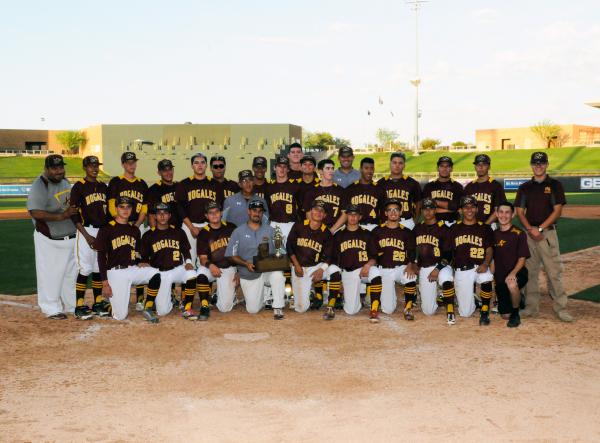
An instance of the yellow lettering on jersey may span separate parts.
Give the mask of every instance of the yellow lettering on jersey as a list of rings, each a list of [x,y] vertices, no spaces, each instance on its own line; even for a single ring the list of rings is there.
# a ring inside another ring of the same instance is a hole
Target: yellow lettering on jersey
[[[195,189],[188,191],[188,201],[191,201],[197,199],[205,199],[216,200],[216,193],[214,190],[206,189]]]
[[[390,200],[391,199],[393,198],[403,200],[408,202],[410,193],[406,190],[400,189],[388,189],[387,192],[387,196]]]
[[[455,238],[455,246],[459,246],[466,243],[466,244],[470,244],[481,247],[483,246],[483,240],[481,237],[470,234],[465,234]]]
[[[340,199],[339,197],[335,195],[326,194],[317,197],[316,200],[323,201],[327,203],[329,203],[335,206],[339,206],[340,204]]]
[[[298,238],[297,240],[297,244],[298,246],[308,248],[320,253],[322,249],[322,245],[319,243],[311,239],[305,238]]]
[[[90,205],[95,202],[104,202],[106,201],[105,197],[106,197],[104,193],[93,193],[86,196],[85,201],[85,205]]]
[[[210,244],[210,248],[211,252],[213,252],[221,248],[226,248],[228,244],[229,240],[229,238],[221,238],[217,240]]]
[[[166,193],[168,194],[164,194],[161,198],[161,201],[164,203],[170,203],[175,201],[175,197],[174,193]]]
[[[121,196],[125,196],[133,199],[139,202],[143,202],[143,194],[140,192],[135,190],[129,189],[130,190],[125,190],[121,191],[119,195]]]
[[[284,201],[290,203],[294,202],[293,201],[293,195],[289,193],[285,192],[279,192],[275,193],[270,196],[271,202],[271,203],[275,203],[279,201]]]
[[[131,248],[135,249],[136,244],[136,240],[133,236],[127,235],[122,235],[113,239],[112,238],[111,245],[113,250],[115,250],[120,247],[128,245],[132,247]]]
[[[177,250],[179,250],[179,242],[178,240],[170,239],[162,239],[152,244],[152,248],[154,253],[155,253],[165,248],[169,248]]]
[[[404,243],[402,240],[393,238],[381,238],[378,243],[381,248],[390,247],[396,248],[399,249],[404,250]]]
[[[345,241],[340,244],[341,252],[347,251],[345,250],[349,249],[357,249],[366,250],[366,242],[362,240],[356,239],[351,239]]]
[[[436,237],[432,235],[428,234],[423,234],[425,235],[420,235],[416,237],[416,244],[418,245],[425,244],[432,245],[436,247],[439,247],[439,239]]]
[[[448,190],[433,190],[431,193],[431,198],[436,199],[443,199],[452,200],[453,198],[453,192]]]
[[[357,195],[352,197],[351,199],[351,203],[357,205],[361,204],[365,204],[374,207],[378,206],[377,205],[377,198],[374,196],[362,194],[361,195]]]
[[[485,193],[476,193],[471,195],[479,202],[492,203],[492,198],[491,194]]]

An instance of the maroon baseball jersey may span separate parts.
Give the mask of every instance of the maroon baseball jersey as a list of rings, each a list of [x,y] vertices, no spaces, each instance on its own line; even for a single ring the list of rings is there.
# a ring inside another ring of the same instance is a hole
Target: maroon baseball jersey
[[[416,204],[422,199],[422,193],[420,184],[414,179],[404,174],[401,178],[395,179],[389,176],[381,178],[377,183],[377,186],[385,192],[385,199],[398,199],[401,203],[401,212],[400,217],[406,219],[410,218],[414,216],[415,208]],[[382,207],[380,218],[383,223],[385,220],[385,214]]]
[[[307,192],[313,187],[320,182],[320,178],[314,173],[314,179],[309,182],[304,181],[304,179],[299,180],[298,182],[300,186],[298,193],[298,201],[301,207],[301,218],[304,219],[306,214],[310,208],[305,210],[304,205],[304,199]]]
[[[378,224],[379,222],[381,209],[386,198],[384,190],[373,182],[364,184],[359,181],[356,181],[345,189],[345,195],[346,201],[350,204],[358,205],[361,216],[360,224]]]
[[[186,259],[191,259],[190,250],[190,245],[186,235],[181,228],[171,225],[166,229],[162,230],[157,228],[152,228],[143,235],[140,249],[141,261],[149,263],[153,267],[157,268],[161,271],[165,271],[170,270],[185,263]]]
[[[301,180],[302,178],[302,171],[300,170],[294,170],[290,168],[288,171],[288,178],[296,180]]]
[[[415,255],[415,237],[413,232],[401,225],[395,228],[391,228],[385,225],[381,225],[371,231],[371,240],[377,252],[377,264],[384,268],[392,268],[403,265],[414,261]]]
[[[480,221],[485,222],[494,211],[501,201],[502,202],[506,201],[506,198],[503,187],[499,182],[490,177],[487,181],[479,183],[475,180],[467,184],[464,189],[464,195],[473,195],[478,202],[477,220]]]
[[[85,179],[81,179],[75,183],[71,189],[70,198],[70,205],[75,206],[79,209],[79,213],[71,217],[74,224],[80,223],[86,226],[90,226],[100,227],[107,223],[108,217],[107,201],[108,189],[107,185],[99,181],[88,181]]]
[[[129,221],[134,223],[138,220],[140,213],[144,211],[147,212],[147,195],[148,187],[145,181],[137,177],[131,181],[123,176],[118,176],[111,179],[108,186],[108,199],[115,199],[120,196],[125,196],[130,198],[133,200],[132,211]]]
[[[269,180],[265,179],[264,183],[260,185],[254,183],[253,190],[254,194],[263,198],[265,198],[266,189],[268,185],[270,182]]]
[[[526,210],[525,214],[526,218],[532,226],[538,226],[544,222],[553,211],[555,205],[564,205],[567,203],[562,183],[547,176],[544,181],[538,182],[533,178],[519,186],[515,200],[515,207],[519,207]]]
[[[148,206],[150,211],[152,211],[155,205],[162,202],[163,203],[168,204],[171,210],[171,215],[169,223],[177,227],[181,227],[182,223],[178,212],[176,200],[176,182],[170,185],[166,184],[161,181],[159,181],[149,187],[148,194]]]
[[[417,255],[417,263],[419,267],[428,267],[433,266],[439,263],[442,257],[444,252],[450,250],[449,239],[450,228],[442,221],[431,224],[427,224],[423,221],[415,226],[414,230]]]
[[[497,230],[493,232],[494,240],[494,262],[495,266],[494,275],[496,282],[504,282],[505,278],[514,268],[519,258],[530,258],[530,253],[527,241],[527,236],[524,231],[512,225],[511,228],[506,231]]]
[[[289,256],[295,255],[301,266],[306,267],[314,266],[319,263],[331,263],[333,243],[333,237],[326,225],[322,223],[319,228],[315,229],[311,228],[309,220],[295,223],[288,236],[287,243],[287,252]]]
[[[222,191],[218,183],[214,180],[208,177],[200,180],[192,176],[183,180],[176,185],[176,192],[175,196],[178,207],[179,216],[182,220],[188,217],[192,223],[202,223],[206,222],[206,205],[211,201],[215,201],[221,205],[224,201]]]
[[[439,212],[436,214],[436,218],[441,221],[455,221],[459,219],[458,210],[461,196],[463,195],[463,188],[460,183],[451,179],[446,182],[442,182],[437,179],[426,184],[423,189],[423,198],[429,197],[439,201],[443,201],[448,202],[448,210],[452,212]]]
[[[225,178],[223,182],[219,182],[215,180],[219,186],[222,194],[223,196],[223,200],[230,196],[235,194],[240,191],[240,188],[237,182]]]
[[[270,221],[282,223],[286,223],[298,221],[299,217],[299,203],[297,197],[300,186],[296,179],[288,179],[287,181],[280,183],[275,180],[270,182],[267,186],[266,193],[264,197],[268,206]]]
[[[302,207],[304,212],[310,208],[314,200],[319,200],[325,202],[325,207],[326,215],[323,221],[324,224],[329,227],[333,226],[342,213],[342,209],[347,205],[347,201],[344,188],[334,183],[330,186],[322,186],[322,182],[319,182],[306,191],[303,198]]]
[[[486,249],[493,246],[493,232],[489,226],[481,222],[470,225],[464,224],[461,220],[450,228],[450,245],[453,250],[454,256],[454,267],[458,269],[460,268],[479,265],[484,261]]]
[[[95,248],[98,252],[98,260],[99,268],[102,280],[107,280],[107,271],[113,268],[120,267],[124,268],[136,264],[139,250],[140,229],[130,224],[120,224],[112,219],[109,223],[100,228],[94,243]]]
[[[365,265],[368,261],[372,259],[376,260],[378,251],[374,243],[369,240],[371,232],[359,226],[357,230],[353,231],[343,228],[334,235],[334,240],[333,253],[337,260],[337,264],[342,270],[351,271],[358,269]]]
[[[213,264],[220,268],[226,268],[232,266],[228,258],[225,257],[225,252],[233,231],[236,229],[236,225],[222,221],[220,226],[217,230],[208,225],[203,228],[197,238],[197,250],[198,256],[206,255]]]

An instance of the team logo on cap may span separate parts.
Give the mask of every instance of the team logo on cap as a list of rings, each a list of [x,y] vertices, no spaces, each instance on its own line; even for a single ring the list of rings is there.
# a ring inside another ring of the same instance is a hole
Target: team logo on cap
[[[267,165],[267,161],[265,157],[259,156],[257,158],[256,156],[253,160],[252,166],[254,167],[259,166],[266,167]]]
[[[469,195],[470,196],[463,196],[460,201],[460,206],[461,208],[467,206],[477,206],[477,201],[473,196]]]
[[[430,198],[424,198],[422,202],[422,208],[427,209],[436,209],[437,206],[435,200]]]
[[[547,163],[548,161],[548,157],[546,153],[544,152],[534,152],[531,157],[531,163]]]
[[[102,165],[102,163],[100,163],[98,157],[96,156],[86,156],[83,160],[83,166],[85,167],[91,165]]]
[[[249,202],[248,208],[251,209],[263,209],[264,211],[264,206],[262,201],[257,199],[254,199]]]
[[[173,164],[171,160],[167,159],[162,159],[164,160],[159,161],[158,166],[158,170],[164,170],[171,169],[173,168]]]
[[[251,179],[253,178],[253,174],[252,171],[248,170],[243,170],[238,173],[238,180],[241,181],[245,180],[246,179]]]
[[[45,162],[45,167],[49,168],[50,167],[54,167],[63,166],[65,165],[64,160],[62,156],[57,154],[53,154],[46,157]]]
[[[118,196],[116,199],[116,204],[117,206],[122,205],[127,205],[132,206],[133,202],[133,201],[130,197],[124,196]]]
[[[155,212],[162,211],[164,211],[171,212],[170,207],[168,204],[161,202],[160,202],[156,204],[154,208]]]
[[[124,152],[121,157],[121,162],[123,163],[129,161],[136,161],[138,160],[135,153],[134,152],[126,151],[128,152]]]
[[[491,160],[489,156],[485,154],[480,154],[476,156],[474,161],[473,164],[484,163],[490,164],[491,162]]]

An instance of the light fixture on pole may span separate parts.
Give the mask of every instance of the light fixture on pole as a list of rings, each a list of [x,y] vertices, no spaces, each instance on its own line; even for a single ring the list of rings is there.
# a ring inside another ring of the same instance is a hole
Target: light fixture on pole
[[[415,78],[409,81],[415,88],[415,129],[413,151],[414,149],[414,155],[418,155],[419,141],[419,119],[421,116],[421,112],[419,108],[419,88],[421,81],[419,71],[419,23],[418,21],[419,11],[422,4],[428,2],[427,0],[407,0],[406,3],[412,6],[412,8],[415,12]]]

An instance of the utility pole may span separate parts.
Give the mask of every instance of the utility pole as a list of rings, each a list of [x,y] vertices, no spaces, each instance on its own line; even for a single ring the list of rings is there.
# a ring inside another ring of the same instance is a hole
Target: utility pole
[[[421,82],[419,70],[419,23],[418,18],[421,5],[428,2],[428,0],[406,0],[406,2],[415,12],[415,77],[410,82],[415,88],[415,123],[414,146],[413,145],[414,155],[418,155],[419,141],[419,119],[421,116],[421,112],[419,108],[419,87]]]

